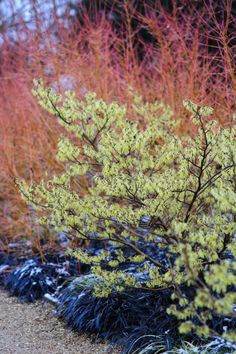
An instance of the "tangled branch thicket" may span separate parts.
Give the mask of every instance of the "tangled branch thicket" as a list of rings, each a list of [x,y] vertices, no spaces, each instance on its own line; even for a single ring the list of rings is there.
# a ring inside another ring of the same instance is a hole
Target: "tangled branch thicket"
[[[176,132],[178,121],[173,119],[171,110],[162,103],[144,103],[141,96],[135,96],[132,111],[136,119],[129,119],[126,107],[114,102],[108,104],[93,93],[88,93],[80,101],[72,91],[67,91],[63,97],[50,88],[46,88],[41,80],[36,80],[33,92],[42,107],[57,117],[60,124],[69,132],[69,136],[62,136],[59,142],[57,158],[66,165],[64,172],[35,184],[17,180],[17,184],[25,200],[41,213],[40,221],[54,227],[58,231],[75,232],[78,239],[102,242],[102,249],[95,255],[84,249],[71,250],[72,254],[84,263],[90,264],[92,271],[100,280],[93,289],[96,296],[105,297],[114,291],[121,292],[128,288],[143,288],[158,292],[170,290],[172,302],[166,311],[180,319],[180,333],[194,332],[200,336],[221,335],[227,340],[235,341],[235,326],[236,238],[236,168],[235,159],[236,153],[235,124],[225,129],[208,117],[213,114],[213,109],[207,106],[200,106],[190,101],[184,101],[184,106],[191,114],[191,119],[197,130],[197,135],[180,137]],[[85,176],[88,181],[87,194],[79,192],[77,185],[80,176]],[[124,267],[128,264],[133,264],[136,270],[133,274]],[[159,256],[163,250],[166,256]],[[142,124],[137,123],[141,117]]]

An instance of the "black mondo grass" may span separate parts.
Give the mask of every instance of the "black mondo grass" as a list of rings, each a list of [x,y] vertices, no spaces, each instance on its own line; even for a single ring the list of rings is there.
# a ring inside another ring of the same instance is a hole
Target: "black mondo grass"
[[[55,292],[57,286],[57,282],[53,276],[52,271],[49,275],[48,269],[44,267],[34,260],[28,260],[22,265],[24,266],[19,267],[8,275],[8,277],[6,278],[4,286],[9,291],[11,295],[18,297],[25,302],[33,302],[36,300],[40,299],[47,293],[51,294]]]
[[[44,263],[40,256],[36,256],[32,259],[27,260],[23,257],[18,257],[15,255],[9,258],[9,256],[4,254],[2,255],[3,265],[0,264],[0,283],[1,281],[1,267],[5,267],[9,265],[8,273],[4,278],[3,284],[5,289],[9,291],[11,295],[16,296],[25,302],[31,302],[43,298],[46,293],[48,298],[56,292],[57,288],[61,286],[69,277],[77,275],[81,272],[88,270],[83,264],[79,264],[74,258],[67,257],[64,253],[52,254],[49,253],[45,255]],[[1,253],[0,255],[0,261],[1,263]]]
[[[4,283],[10,271],[11,273],[12,269],[18,265],[19,265],[19,261],[15,256],[14,254],[8,254],[4,252],[0,252],[0,284],[1,286],[5,284]]]
[[[108,340],[124,347],[122,353],[129,354],[138,349],[137,346],[145,344],[148,338],[144,339],[145,335],[151,334],[165,338],[165,348],[167,341],[167,332],[169,337],[176,333],[177,323],[173,317],[166,314],[166,309],[170,303],[170,292],[165,291],[165,293],[145,291],[140,289],[131,290],[127,290],[122,293],[113,292],[106,298],[99,298],[94,296],[92,292],[92,288],[98,280],[93,276],[84,276],[74,280],[59,292],[57,310],[57,315],[64,320],[70,327],[79,332],[86,332],[91,334],[97,339]],[[136,340],[143,336],[143,340]],[[85,285],[87,279],[89,285]],[[79,283],[83,281],[83,286]]]

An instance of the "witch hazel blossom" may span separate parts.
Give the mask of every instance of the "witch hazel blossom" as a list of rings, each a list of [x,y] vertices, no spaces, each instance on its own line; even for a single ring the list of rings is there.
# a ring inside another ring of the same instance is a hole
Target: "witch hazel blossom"
[[[230,327],[235,325],[236,279],[235,266],[236,251],[235,202],[236,169],[235,160],[236,153],[235,124],[225,129],[212,119],[213,109],[207,106],[200,106],[188,100],[184,101],[184,107],[190,112],[197,131],[196,136],[181,137],[176,132],[177,121],[172,117],[170,109],[161,103],[144,103],[141,97],[134,98],[132,118],[128,116],[126,107],[115,102],[107,103],[92,93],[88,93],[79,101],[72,92],[63,97],[54,93],[38,79],[33,92],[42,107],[55,116],[69,134],[61,138],[58,145],[58,157],[64,164],[64,173],[37,184],[28,185],[23,181],[15,181],[24,199],[34,206],[43,221],[58,230],[67,230],[82,240],[103,242],[104,252],[92,256],[87,249],[74,249],[69,252],[83,262],[91,265],[93,273],[102,280],[96,287],[96,295],[104,297],[113,291],[122,291],[128,287],[140,287],[138,273],[143,274],[142,286],[152,289],[171,289],[173,302],[167,311],[178,318],[181,324],[180,329],[182,333],[193,332],[201,336],[223,335],[223,328],[214,328],[214,317],[222,318],[222,326],[229,323],[223,339],[236,342],[235,335]],[[127,273],[124,266],[131,263],[136,265],[136,276]],[[86,180],[86,193],[81,188],[81,176]]]

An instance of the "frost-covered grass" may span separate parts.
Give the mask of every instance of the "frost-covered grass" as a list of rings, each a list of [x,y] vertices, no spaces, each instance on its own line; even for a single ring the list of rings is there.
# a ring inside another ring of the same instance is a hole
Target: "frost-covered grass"
[[[18,297],[25,302],[34,302],[35,300],[42,299],[46,293],[48,297],[53,296],[59,286],[70,276],[75,274],[73,267],[73,264],[70,269],[66,263],[57,263],[49,262],[43,263],[37,260],[29,259],[24,263],[11,271],[9,274],[5,275],[5,280],[4,284],[5,288],[9,291],[11,295]],[[3,272],[11,267],[7,265],[2,265]]]

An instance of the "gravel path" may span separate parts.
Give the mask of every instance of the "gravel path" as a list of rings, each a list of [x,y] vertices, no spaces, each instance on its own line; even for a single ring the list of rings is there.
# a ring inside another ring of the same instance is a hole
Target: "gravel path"
[[[52,313],[52,306],[48,304],[44,304],[40,302],[28,305],[20,303],[16,298],[9,297],[6,292],[0,290],[0,353],[3,354],[109,354],[120,354],[119,350],[112,348],[106,344],[92,343],[89,337],[78,335],[66,328],[63,322],[59,321]]]

